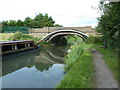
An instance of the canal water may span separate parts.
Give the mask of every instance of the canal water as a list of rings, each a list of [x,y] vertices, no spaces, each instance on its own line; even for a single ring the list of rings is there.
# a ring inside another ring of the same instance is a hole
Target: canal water
[[[11,58],[2,62],[2,74],[0,78],[2,78],[2,88],[55,88],[63,78],[64,72],[64,57],[66,53],[67,49],[68,51],[68,46],[64,46],[60,47],[61,46],[50,45],[52,46],[43,47],[45,48],[35,51],[33,49],[33,52],[22,56]]]

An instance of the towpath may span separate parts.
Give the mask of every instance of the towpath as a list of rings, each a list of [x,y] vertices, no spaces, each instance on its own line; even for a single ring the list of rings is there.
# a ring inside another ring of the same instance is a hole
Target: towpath
[[[102,55],[96,50],[95,51],[93,54],[94,63],[95,67],[95,84],[96,88],[118,88],[118,84],[116,80],[114,79],[114,75],[113,74],[109,69],[107,65],[105,63],[102,57],[104,56]]]

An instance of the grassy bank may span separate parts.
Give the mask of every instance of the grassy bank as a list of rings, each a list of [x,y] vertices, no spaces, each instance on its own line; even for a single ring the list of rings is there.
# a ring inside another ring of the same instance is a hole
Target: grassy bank
[[[116,79],[119,80],[120,80],[119,76],[118,75],[118,54],[114,51],[101,47],[99,47],[103,45],[102,44],[103,40],[101,36],[99,37],[100,36],[94,37],[93,36],[87,39],[85,44],[83,43],[76,45],[73,44],[70,36],[70,38],[69,38],[71,42],[68,42],[72,45],[71,50],[67,55],[65,61],[66,65],[65,69],[67,73],[65,75],[63,79],[57,87],[58,88],[94,88],[94,66],[93,62],[92,53],[91,54],[90,49],[95,48],[99,51],[100,51],[100,53],[104,55],[103,58],[105,61],[105,62],[113,73]],[[81,46],[82,45],[84,46]]]
[[[30,36],[32,35],[28,35],[21,32],[17,32],[15,33],[6,40],[11,41],[25,40],[30,40],[34,41],[34,44],[37,45],[43,46],[48,45],[49,45],[49,43],[42,41],[38,43],[37,43],[41,38]]]
[[[101,54],[103,54],[103,58],[105,60],[105,63],[108,65],[109,68],[110,68],[110,70],[112,71],[116,79],[118,80],[118,54],[115,51],[109,50],[108,49],[104,49],[104,48],[97,48],[97,50],[99,50]],[[119,77],[120,78],[120,77]],[[120,79],[119,80],[120,80]]]
[[[0,41],[13,41],[26,40],[33,40],[35,45],[39,45],[45,47],[43,46],[51,45],[49,43],[42,41],[38,43],[37,43],[41,38],[30,36],[32,35],[25,34],[21,32],[18,32],[14,33],[0,33]]]
[[[79,58],[80,55],[82,55],[84,47],[83,48],[83,44],[79,45],[81,44],[75,44],[77,45],[72,45],[70,49],[70,51],[67,55],[65,59],[65,63],[66,67],[65,66],[65,71],[67,71],[71,68],[73,67],[74,63],[76,63]]]
[[[93,46],[91,45],[84,44],[86,45],[84,45],[85,47],[83,52],[79,53],[77,52],[78,50],[77,46],[78,48],[80,45],[81,44],[74,46],[73,46],[71,51],[69,51],[73,53],[74,54],[68,53],[68,54],[66,58],[67,61],[67,59],[69,60],[73,58],[77,59],[73,61],[75,62],[71,65],[70,63],[69,69],[65,75],[63,79],[60,83],[61,84],[56,87],[58,88],[92,88],[94,84],[93,82],[94,68],[92,55],[90,51],[88,50]],[[78,53],[77,55],[75,54]],[[67,65],[69,65],[68,63]]]
[[[13,36],[14,33],[0,33],[0,41],[8,41],[8,38],[12,36]]]

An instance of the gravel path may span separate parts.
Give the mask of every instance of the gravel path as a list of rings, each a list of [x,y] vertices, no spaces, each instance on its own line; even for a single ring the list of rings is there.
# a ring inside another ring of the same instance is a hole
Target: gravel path
[[[116,80],[115,81],[114,76],[105,63],[103,59],[101,54],[97,51],[96,50],[93,54],[94,63],[95,67],[95,80],[96,88],[118,88],[118,84]]]

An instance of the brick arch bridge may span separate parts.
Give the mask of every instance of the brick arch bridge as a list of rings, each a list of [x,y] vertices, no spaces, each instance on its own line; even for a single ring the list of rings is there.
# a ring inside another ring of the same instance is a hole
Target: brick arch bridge
[[[50,27],[36,28],[30,28],[29,31],[29,35],[31,35],[35,37],[39,37],[42,38],[49,34],[49,33],[60,30],[77,30],[84,33],[88,35],[96,35],[97,34],[94,27],[93,29],[91,26],[88,26],[84,27]]]
[[[54,31],[50,33],[41,39],[43,41],[50,42],[54,42],[52,43],[57,42],[59,41],[61,37],[69,35],[76,35],[80,37],[84,40],[88,37],[90,37],[88,35],[78,30],[74,30],[67,29],[63,30],[60,30]]]

